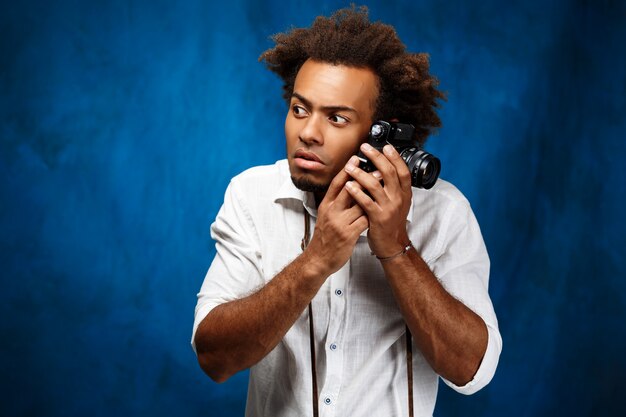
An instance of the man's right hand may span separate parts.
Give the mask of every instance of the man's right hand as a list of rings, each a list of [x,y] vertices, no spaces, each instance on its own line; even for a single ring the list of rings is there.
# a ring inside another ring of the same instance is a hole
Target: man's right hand
[[[361,207],[355,203],[353,199],[346,189],[344,184],[352,178],[342,168],[332,181],[326,194],[318,208],[318,216],[313,237],[305,252],[316,272],[323,276],[328,276],[341,268],[349,260],[360,234],[368,228],[369,224],[368,219]],[[358,164],[358,159],[354,155],[347,163],[353,165]]]

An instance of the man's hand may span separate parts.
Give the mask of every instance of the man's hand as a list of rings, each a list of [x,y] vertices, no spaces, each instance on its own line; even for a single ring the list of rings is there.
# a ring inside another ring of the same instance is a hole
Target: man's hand
[[[392,145],[386,145],[383,149],[384,154],[379,152],[368,144],[363,144],[360,149],[376,167],[381,175],[376,175],[365,172],[358,167],[358,159],[353,157],[346,167],[346,172],[356,181],[347,181],[345,188],[350,195],[365,212],[369,221],[368,239],[371,250],[379,257],[388,257],[401,252],[409,241],[406,229],[406,220],[412,197],[410,173],[406,164]],[[383,180],[384,186],[379,180]]]
[[[364,211],[358,204],[354,204],[354,200],[344,186],[350,178],[346,172],[342,170],[333,179],[325,196],[318,208],[318,217],[314,233],[311,241],[305,252],[309,256],[309,260],[315,265],[320,275],[328,276],[341,268],[349,259],[360,234],[368,228],[368,219],[365,215]]]

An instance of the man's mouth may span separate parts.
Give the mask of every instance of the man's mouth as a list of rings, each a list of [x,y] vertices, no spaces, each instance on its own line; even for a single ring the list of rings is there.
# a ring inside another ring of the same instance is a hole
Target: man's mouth
[[[315,154],[311,152],[305,151],[301,149],[300,149],[295,152],[294,158],[301,158],[309,161],[313,161],[317,162],[322,163],[321,159]]]
[[[294,157],[294,163],[300,168],[308,170],[318,170],[323,168],[324,164],[320,158],[314,153],[300,149],[295,152]]]

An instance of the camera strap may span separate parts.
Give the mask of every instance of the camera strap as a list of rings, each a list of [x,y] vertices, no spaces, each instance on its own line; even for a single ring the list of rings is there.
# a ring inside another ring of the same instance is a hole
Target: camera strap
[[[312,391],[312,399],[313,417],[319,417],[319,398],[317,382],[315,344],[314,328],[312,306],[312,301],[308,304],[309,324],[310,352],[311,363]],[[412,336],[407,324],[405,333],[406,343],[406,354],[408,401],[408,407],[409,417],[414,417],[413,398],[413,377],[412,354]],[[304,233],[301,246],[303,252],[310,242],[310,216],[305,207],[304,212]]]
[[[308,304],[309,324],[310,351],[312,383],[312,397],[313,417],[319,417],[319,398],[317,385],[316,364],[315,345],[314,328],[312,306],[312,301]],[[304,251],[310,242],[310,216],[305,207],[304,212],[304,233],[301,245],[302,252]]]
[[[414,417],[413,398],[413,377],[412,354],[412,336],[408,327],[406,324],[406,330],[405,334],[406,342],[407,379],[408,397],[408,407],[409,417]]]

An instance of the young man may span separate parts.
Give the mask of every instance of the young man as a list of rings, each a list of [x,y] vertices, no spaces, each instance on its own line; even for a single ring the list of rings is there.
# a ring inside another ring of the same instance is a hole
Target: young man
[[[212,231],[217,253],[199,293],[192,339],[202,369],[218,383],[251,366],[247,416],[281,416],[322,415],[349,416],[433,415],[439,376],[455,390],[469,395],[486,385],[493,376],[501,349],[501,339],[488,291],[489,261],[477,222],[466,199],[450,184],[440,179],[431,190],[413,188],[407,166],[394,148],[387,144],[382,153],[364,144],[372,122],[380,118],[414,124],[420,143],[440,124],[434,109],[442,95],[436,88],[437,80],[428,73],[428,58],[423,54],[408,54],[390,26],[369,22],[366,10],[340,10],[329,18],[318,17],[310,29],[297,29],[275,36],[276,46],[260,56],[285,82],[285,95],[290,105],[285,124],[288,158],[270,166],[252,168],[232,179]],[[359,149],[375,164],[377,171],[370,174],[360,169],[355,155]],[[315,226],[311,237],[305,236],[308,224]]]

